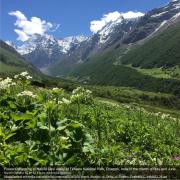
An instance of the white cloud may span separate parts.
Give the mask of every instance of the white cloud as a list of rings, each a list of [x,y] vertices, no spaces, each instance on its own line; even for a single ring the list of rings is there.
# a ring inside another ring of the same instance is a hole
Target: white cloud
[[[31,37],[26,34],[26,33],[21,30],[17,29],[13,30],[16,32],[18,36],[17,40],[23,41],[23,42],[28,40],[28,39]]]
[[[52,23],[48,22],[44,21],[46,20],[41,20],[40,18],[36,17],[31,17],[31,18],[29,21],[26,17],[22,12],[18,11],[13,11],[8,14],[14,16],[17,18],[17,19],[14,25],[19,29],[17,29],[13,30],[18,34],[18,38],[17,39],[21,41],[25,41],[29,39],[29,38],[35,34],[39,34],[41,35],[45,34],[45,33],[53,28],[55,28],[56,31],[59,26],[60,25],[56,25],[56,28]]]
[[[126,19],[138,18],[139,17],[144,16],[144,13],[138,12],[128,11],[130,12],[123,13],[123,17]]]
[[[116,12],[112,12],[104,15],[103,16],[100,20],[95,20],[90,22],[90,30],[94,33],[96,33],[100,30],[108,23],[111,21],[115,21],[122,16],[119,12],[115,11]]]
[[[135,12],[131,11],[124,13],[120,13],[122,12],[114,11],[116,12],[111,12],[107,14],[103,15],[103,17],[99,20],[95,20],[90,22],[90,29],[93,33],[97,33],[100,30],[108,23],[112,21],[115,21],[122,17],[125,19],[128,19],[140,17],[144,15],[144,14],[140,12]]]
[[[26,22],[27,19],[24,14],[19,11],[13,11],[8,14],[10,15],[18,17],[17,18],[17,20],[22,21],[20,20],[25,20]]]

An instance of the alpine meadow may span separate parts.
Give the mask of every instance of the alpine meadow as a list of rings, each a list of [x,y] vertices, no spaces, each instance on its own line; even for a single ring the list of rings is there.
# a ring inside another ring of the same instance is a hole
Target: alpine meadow
[[[168,179],[178,179],[180,170],[180,0],[160,0],[159,4],[154,0],[154,7],[145,1],[135,3],[129,0],[118,1],[119,8],[115,0],[98,2],[94,0],[85,4],[81,0],[69,1],[46,0],[48,2],[31,0],[28,6],[32,8],[31,14],[26,5],[18,0],[13,1],[0,0],[2,5],[2,15],[0,43],[0,178],[32,179],[37,178],[69,179],[74,178],[90,179],[95,178],[108,179],[108,175],[121,179],[125,176],[130,178],[138,176],[142,178],[148,179],[148,175],[155,175],[156,179],[164,177]],[[53,168],[54,174],[48,170],[36,169],[36,175],[31,168]],[[68,175],[64,169],[57,172],[57,167],[68,168]],[[40,6],[44,2],[44,9],[37,9],[36,3]],[[90,30],[83,26],[90,22]],[[128,168],[139,167],[138,171]],[[73,9],[68,16],[67,12],[68,9]],[[72,23],[73,14],[76,25]],[[95,5],[99,9],[95,14]],[[27,168],[20,171],[15,168]],[[147,167],[156,169],[143,170]],[[80,35],[68,36],[73,33]],[[62,7],[66,7],[66,14]],[[86,9],[87,14],[82,15]],[[98,16],[98,12],[102,17]]]

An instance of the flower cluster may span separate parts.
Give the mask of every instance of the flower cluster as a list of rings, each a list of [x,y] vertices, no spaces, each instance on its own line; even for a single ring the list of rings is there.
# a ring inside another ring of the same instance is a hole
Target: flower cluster
[[[169,114],[164,113],[160,112],[155,113],[146,111],[144,108],[141,108],[141,110],[142,112],[147,114],[151,116],[152,116],[152,115],[156,117],[160,117],[162,119],[171,119],[175,121],[177,119],[173,117]]]
[[[89,90],[87,89],[85,89],[82,87],[77,87],[77,88],[73,90],[72,94],[77,94],[81,93],[88,94],[89,95],[93,93]]]
[[[13,80],[12,79],[8,77],[7,78],[3,80],[1,78],[0,81],[0,89],[6,89],[10,87],[11,86],[16,85],[16,83],[11,81]]]
[[[123,107],[127,109],[131,109],[131,106],[126,104],[123,104]]]
[[[59,103],[57,104],[63,104],[67,105],[71,104],[71,101],[65,98],[62,98],[62,100],[57,102]]]
[[[58,95],[62,94],[61,95],[65,92],[64,91],[62,88],[58,88],[56,87],[52,89],[52,93],[56,95],[58,94]]]
[[[180,156],[177,155],[173,157],[173,160],[178,161],[180,160]]]
[[[169,114],[167,114],[159,112],[158,113],[154,113],[153,115],[159,117],[161,117],[163,119],[170,119],[175,120],[177,119],[173,117]]]
[[[156,112],[150,112],[145,109],[142,107],[141,107],[140,111],[145,114],[150,115],[148,116],[153,116],[163,119],[170,119],[175,121],[178,119],[173,117],[169,114],[160,112],[158,112],[154,113]],[[127,109],[130,109],[139,110],[139,108],[135,106],[123,104],[123,107]]]
[[[53,88],[52,91],[58,91],[60,89],[56,87],[57,88]]]
[[[15,79],[20,79],[21,80],[25,79],[28,80],[32,79],[32,75],[31,77],[27,71],[26,71],[24,72],[23,72],[19,74],[14,76]]]
[[[38,97],[32,93],[34,92],[28,91],[24,91],[16,95],[19,97],[20,96],[28,96],[34,98]]]
[[[77,88],[74,90],[73,90],[71,98],[71,102],[77,102],[86,103],[90,103],[92,100],[92,92],[89,90],[83,88],[83,87],[79,87]]]

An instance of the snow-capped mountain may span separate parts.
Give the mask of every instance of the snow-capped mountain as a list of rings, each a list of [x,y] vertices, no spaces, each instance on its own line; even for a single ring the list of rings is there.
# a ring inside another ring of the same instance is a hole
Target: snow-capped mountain
[[[58,39],[51,35],[46,34],[44,35],[39,35],[37,34],[31,38],[21,46],[13,46],[17,48],[18,52],[23,55],[28,54],[32,52],[37,48],[48,52],[46,53],[49,55],[51,55],[52,52],[54,47],[58,48],[60,52],[66,54],[73,46],[78,44],[88,39],[87,38],[87,37],[80,35],[82,36],[72,36],[66,37],[63,39]]]
[[[73,51],[70,51],[67,57],[55,64],[54,68],[55,70],[53,71],[53,67],[50,69],[52,73],[54,72],[58,72],[58,75],[63,74],[70,72],[81,63],[86,63],[91,56],[103,52],[108,48],[113,48],[118,47],[124,44],[124,45],[135,44],[141,40],[145,40],[147,38],[157,34],[159,31],[164,29],[167,25],[169,26],[173,24],[173,21],[179,17],[180,11],[179,4],[180,6],[180,0],[174,0],[163,7],[151,10],[143,16],[138,17],[134,18],[126,18],[121,16],[117,19],[106,24],[103,28],[93,35],[87,40],[79,44],[79,46],[74,48]]]
[[[161,28],[167,23],[171,23],[170,21],[177,18],[179,16],[180,12],[180,0],[172,0],[172,1],[163,7],[155,9],[146,13],[145,15],[141,14],[136,14],[138,15],[133,18],[131,15],[129,18],[128,13],[124,15],[123,15],[115,21],[108,24],[101,30],[97,33],[100,35],[100,42],[108,44],[110,43],[112,44],[120,40],[120,43],[124,43],[127,44],[136,42],[145,38],[157,31],[157,30]]]
[[[68,53],[69,50],[75,45],[77,45],[82,42],[87,40],[89,38],[87,37],[86,37],[82,35],[80,36],[70,36],[65,38],[61,40],[58,40],[59,46],[62,47],[62,52],[67,53]]]
[[[37,34],[33,36],[21,46],[19,46],[18,45],[17,50],[20,54],[25,55],[31,53],[36,50],[41,50],[45,52],[49,56],[51,56],[52,52],[54,47],[60,51],[62,50],[60,49],[62,48],[58,47],[58,40],[52,36],[48,35],[44,35],[42,36]]]
[[[74,65],[85,62],[89,57],[96,53],[101,52],[108,48],[115,46],[119,46],[123,44],[132,44],[145,39],[158,32],[159,30],[164,28],[167,24],[171,24],[174,19],[178,18],[180,14],[180,0],[173,0],[163,7],[152,10],[145,14],[141,14],[134,12],[123,13],[116,19],[108,23],[100,30],[96,33],[89,37],[81,36],[73,36],[67,37],[63,39],[58,39],[50,35],[37,35],[25,42],[22,46],[18,46],[18,47],[11,43],[14,48],[28,60],[38,67],[41,68],[46,68],[50,66],[57,66],[57,64],[66,70]]]
[[[128,18],[124,18],[122,14],[119,18],[114,21],[112,21],[107,24],[99,31],[95,34],[90,37],[86,37],[82,35],[78,36],[72,36],[66,37],[63,39],[59,39],[54,37],[54,36],[46,34],[44,35],[39,35],[37,34],[30,38],[30,39],[20,46],[15,45],[10,42],[7,42],[12,46],[22,55],[29,61],[39,68],[44,68],[64,59],[67,59],[67,57],[71,57],[71,55],[75,55],[75,57],[78,57],[78,61],[87,57],[92,52],[96,51],[100,49],[110,43],[109,41],[112,41],[112,37],[121,36],[128,31],[131,25],[138,17],[132,20]],[[121,25],[120,27],[116,29],[117,25]],[[122,30],[124,32],[121,32],[121,28]],[[117,34],[119,35],[114,35]]]
[[[144,14],[139,12],[135,12],[130,11],[126,13],[120,13],[119,19],[118,17],[115,21],[112,21],[105,25],[98,33],[100,36],[99,44],[103,44],[107,42],[109,38],[110,40],[113,33],[114,35],[118,30],[118,34],[121,30],[125,33],[129,31],[132,27],[134,23],[138,21],[139,17],[140,18],[145,15]]]
[[[135,16],[136,17],[124,17],[123,14],[121,15],[115,20],[108,23],[100,30],[96,33],[89,37],[89,38],[82,42],[71,51],[68,53],[68,57],[65,58],[62,62],[66,64],[72,63],[71,62],[72,60],[73,62],[73,63],[77,61],[77,63],[82,62],[88,58],[89,56],[105,49],[114,44],[125,36],[139,20],[143,15],[143,14],[138,15],[138,17],[134,12]],[[65,61],[69,61],[69,62],[65,62]]]
[[[7,41],[7,43],[8,43],[12,46],[22,55],[29,61],[33,63],[35,65],[40,68],[48,66],[54,63],[66,55],[70,49],[82,42],[88,39],[84,36],[75,36],[67,37],[63,39],[58,39],[51,35],[46,34],[44,35],[40,35],[36,34],[27,41],[22,45],[21,46],[17,46]]]
[[[172,1],[163,7],[155,9],[152,9],[154,10],[148,12],[145,16],[140,19],[124,39],[123,42],[124,43],[128,44],[129,43],[133,43],[143,39],[147,37],[155,32],[161,27],[167,23],[169,22],[170,24],[171,19],[177,16],[179,16],[178,15],[180,11],[180,0],[174,0]]]

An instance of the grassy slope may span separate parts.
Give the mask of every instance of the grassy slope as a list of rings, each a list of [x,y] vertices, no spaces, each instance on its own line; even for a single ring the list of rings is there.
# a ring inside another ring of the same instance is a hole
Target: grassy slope
[[[72,82],[59,78],[51,77],[43,74],[37,69],[32,65],[30,63],[26,62],[24,58],[13,49],[13,48],[6,44],[2,41],[0,41],[0,76],[3,77],[9,76],[12,77],[16,74],[17,74],[23,71],[28,71],[33,77],[33,82],[35,85],[46,86],[59,86],[64,88],[68,90],[70,90],[74,87]],[[41,82],[40,84],[35,81]]]
[[[157,92],[172,93],[178,96],[180,95],[180,81],[177,74],[179,74],[180,52],[180,37],[179,24],[166,30],[162,33],[145,42],[145,44],[131,49],[131,50],[126,53],[121,52],[121,47],[116,49],[112,49],[100,55],[95,56],[91,57],[88,61],[75,69],[75,70],[69,74],[78,78],[81,80],[89,82],[90,84],[101,85],[120,86],[131,87],[136,88],[141,90]],[[117,60],[127,64],[132,62],[142,64],[142,68],[145,65],[152,66],[153,68],[148,70],[148,72],[144,69],[127,67],[121,64],[117,65]],[[161,67],[162,65],[170,68],[160,72],[156,67]],[[175,71],[174,69],[175,65],[177,67]]]
[[[175,117],[179,117],[180,115],[179,109],[178,111],[177,109],[173,109],[162,107],[154,106],[146,104],[142,104],[130,103],[124,103],[111,99],[104,98],[98,97],[97,96],[96,100],[103,103],[108,104],[112,106],[120,106],[127,105],[131,106],[140,107],[138,108],[143,107],[145,110],[146,108],[146,111],[154,113],[163,112],[161,113],[166,113],[170,114]]]
[[[6,44],[2,42],[1,41],[0,54],[0,75],[3,76],[13,76],[13,75],[23,71],[27,71],[31,74],[33,74],[33,77],[38,80],[41,79],[42,74],[32,65],[25,61],[23,57],[18,54],[15,50]]]
[[[95,166],[114,166],[122,164],[133,165],[140,165],[144,164],[153,165],[162,165],[179,164],[172,158],[180,153],[179,146],[179,127],[178,118],[173,114],[160,114],[149,112],[138,106],[120,104],[116,105],[116,103],[103,100],[93,101],[87,101],[92,99],[87,98],[81,103],[74,102],[70,104],[57,104],[54,99],[59,95],[60,99],[64,97],[70,99],[72,94],[59,94],[53,95],[51,91],[42,88],[40,89],[29,86],[25,89],[31,91],[38,97],[27,99],[30,101],[22,101],[25,99],[16,95],[23,90],[20,83],[16,88],[12,87],[10,94],[3,92],[3,96],[0,96],[0,107],[3,111],[0,115],[1,122],[0,127],[2,131],[2,141],[0,151],[1,164],[4,166],[48,166],[52,164],[60,166],[65,165],[68,167],[78,167],[79,165],[86,166],[94,165]],[[67,154],[64,158],[60,158],[62,154]],[[8,99],[8,104],[4,102]],[[7,160],[7,153],[9,157]]]
[[[114,54],[116,53],[116,49],[112,51],[108,52],[98,57],[93,58],[90,60],[85,64],[76,69],[75,70],[71,75],[78,77],[82,77],[87,80],[90,84],[103,85],[118,86],[133,87],[142,90],[148,91],[159,92],[172,93],[176,95],[180,95],[179,93],[180,89],[180,81],[176,80],[167,79],[151,77],[152,76],[142,74],[135,69],[130,68],[122,65],[118,65],[118,66],[113,64],[114,60]]]
[[[54,76],[62,75],[66,75],[72,72],[76,71],[76,67],[78,70],[80,66],[81,68],[82,63],[74,63],[76,62],[76,58],[75,57],[71,57],[73,58],[69,60],[69,59],[66,61],[60,62],[51,67],[48,68],[48,73]],[[117,50],[119,51],[115,51],[115,54],[114,51],[112,51],[110,52],[108,48],[108,50],[103,50],[103,53],[106,54],[110,53],[109,58],[110,57],[113,56],[115,58],[119,57],[121,53],[122,54],[125,50],[126,52],[126,45],[122,46]],[[86,59],[85,61],[84,59],[85,64],[89,64],[89,61],[93,63],[94,62],[99,58],[100,55],[101,57],[102,52],[98,52],[93,55],[93,58],[90,58],[92,57]]]
[[[147,69],[138,67],[134,67],[131,65],[126,65],[124,66],[129,67],[136,70],[142,74],[151,76],[152,77],[158,78],[171,79],[178,79],[176,80],[180,79],[180,68],[179,66],[175,66],[170,68],[157,68]],[[116,63],[116,65],[120,65],[118,64]]]
[[[178,104],[177,99],[172,96],[165,96],[160,94],[156,95],[153,93],[145,92],[130,88],[122,88],[108,87],[88,86],[97,96],[104,97],[111,99],[114,99],[120,102],[139,102],[151,105],[163,106],[167,106],[173,108],[174,104]],[[1,62],[0,67],[0,74],[3,75],[13,75],[19,73],[19,72],[27,70],[28,65],[29,66],[28,70],[32,71],[34,77],[35,73],[36,74],[33,68],[33,67],[22,59],[16,54],[13,52],[1,48],[1,53],[5,58],[5,62]],[[41,74],[41,82],[43,86],[52,87],[56,86],[61,87],[69,91],[73,90],[75,87],[80,86],[80,84],[69,81],[59,78],[52,77],[46,76]],[[168,102],[171,101],[171,103]]]
[[[121,58],[121,62],[125,64],[132,64],[132,66],[146,68],[163,67],[167,68],[169,67],[173,67],[180,64],[180,25],[176,25],[175,27],[172,27],[168,29],[164,32],[157,36],[156,36],[145,43],[145,44],[141,45],[130,51],[125,55]]]

